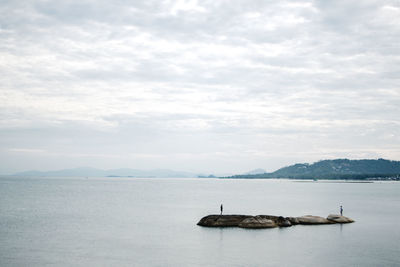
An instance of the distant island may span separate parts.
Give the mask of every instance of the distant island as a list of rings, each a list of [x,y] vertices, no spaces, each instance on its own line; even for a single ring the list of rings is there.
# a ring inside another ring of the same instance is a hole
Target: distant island
[[[360,160],[340,159],[336,159],[334,160],[322,160],[312,164],[304,163],[300,163],[285,167],[269,173],[253,174],[246,174],[236,175],[220,178],[242,179],[277,178],[302,179],[336,179],[340,180],[344,179],[355,180],[400,180],[400,161],[394,161],[382,159],[364,159]]]
[[[217,178],[215,175],[211,174],[209,175],[198,175],[197,178]]]

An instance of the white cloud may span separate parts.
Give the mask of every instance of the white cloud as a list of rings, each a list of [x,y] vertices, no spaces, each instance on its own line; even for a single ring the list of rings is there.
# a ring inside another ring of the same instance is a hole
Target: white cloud
[[[185,12],[206,12],[206,10],[204,7],[200,6],[197,0],[177,0],[175,1],[166,1],[166,4],[172,6],[170,10],[170,13],[175,16],[180,12],[182,11]]]

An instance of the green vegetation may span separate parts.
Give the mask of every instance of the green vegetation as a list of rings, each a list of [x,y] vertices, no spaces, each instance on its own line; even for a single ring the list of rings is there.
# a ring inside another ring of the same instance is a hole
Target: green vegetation
[[[392,161],[383,159],[373,160],[368,159],[360,160],[338,159],[334,160],[324,160],[311,164],[304,163],[288,166],[271,173],[267,173],[250,175],[249,174],[229,176],[225,178],[245,178],[249,179],[262,178],[280,178],[303,179],[349,179],[353,180],[374,179],[387,179],[400,180],[400,161]]]

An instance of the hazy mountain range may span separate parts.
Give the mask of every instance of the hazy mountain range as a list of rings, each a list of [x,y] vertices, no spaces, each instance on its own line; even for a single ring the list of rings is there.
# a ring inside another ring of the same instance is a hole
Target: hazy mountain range
[[[266,170],[261,168],[256,168],[258,169],[255,169],[245,173],[247,175],[261,174],[266,173]]]
[[[80,167],[76,168],[48,171],[43,171],[33,170],[15,173],[11,176],[25,176],[48,177],[117,177],[129,177],[152,178],[192,178],[196,177],[207,178],[216,178],[217,176],[232,175],[230,174],[217,174],[188,172],[184,171],[179,171],[167,169],[161,169],[145,170],[125,168],[114,169],[110,169],[106,170],[88,167]],[[245,173],[246,174],[258,174],[267,172],[263,169],[255,169]]]
[[[56,177],[117,177],[144,177],[142,178],[151,177],[163,177],[167,178],[169,177],[182,178],[197,177],[197,174],[188,172],[165,169],[144,170],[124,168],[118,169],[113,169],[105,170],[87,167],[81,167],[75,168],[51,171],[36,171],[36,170],[21,172],[13,174],[15,176],[23,176]]]
[[[239,175],[225,176],[225,178],[283,178],[306,179],[362,179],[380,177],[386,178],[389,177],[400,177],[400,161],[394,161],[382,159],[366,159],[360,160],[336,159],[334,160],[323,160],[311,164],[307,163],[299,163],[289,166],[281,168],[273,172],[268,173],[263,169],[256,169]],[[28,176],[51,177],[132,177],[153,178],[192,178],[190,177],[213,178],[218,175],[207,174],[203,174],[165,169],[144,170],[124,168],[105,170],[87,167],[75,168],[51,171],[28,171],[15,173],[14,176]]]

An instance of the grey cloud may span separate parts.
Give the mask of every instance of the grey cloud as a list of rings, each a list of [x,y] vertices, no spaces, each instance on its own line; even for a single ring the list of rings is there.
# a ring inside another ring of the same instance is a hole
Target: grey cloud
[[[139,164],[150,167],[161,163],[157,156],[166,157],[171,169],[183,162],[192,168],[213,168],[227,171],[233,165],[244,168],[269,167],[261,164],[273,163],[276,168],[289,160],[316,160],[322,157],[368,155],[399,159],[398,133],[400,96],[398,85],[400,27],[397,15],[399,4],[395,1],[248,1],[198,1],[196,6],[176,6],[176,1],[1,1],[0,14],[0,110],[1,158],[21,159],[21,166],[13,165],[15,169],[23,168],[33,153],[56,154],[64,164],[76,164],[71,155],[83,155],[87,163],[105,162],[108,155],[115,159],[110,167],[136,167],[118,165],[119,153],[129,160],[121,161],[125,164]],[[24,157],[20,155],[24,149],[32,152]],[[38,159],[35,164],[44,166]]]

